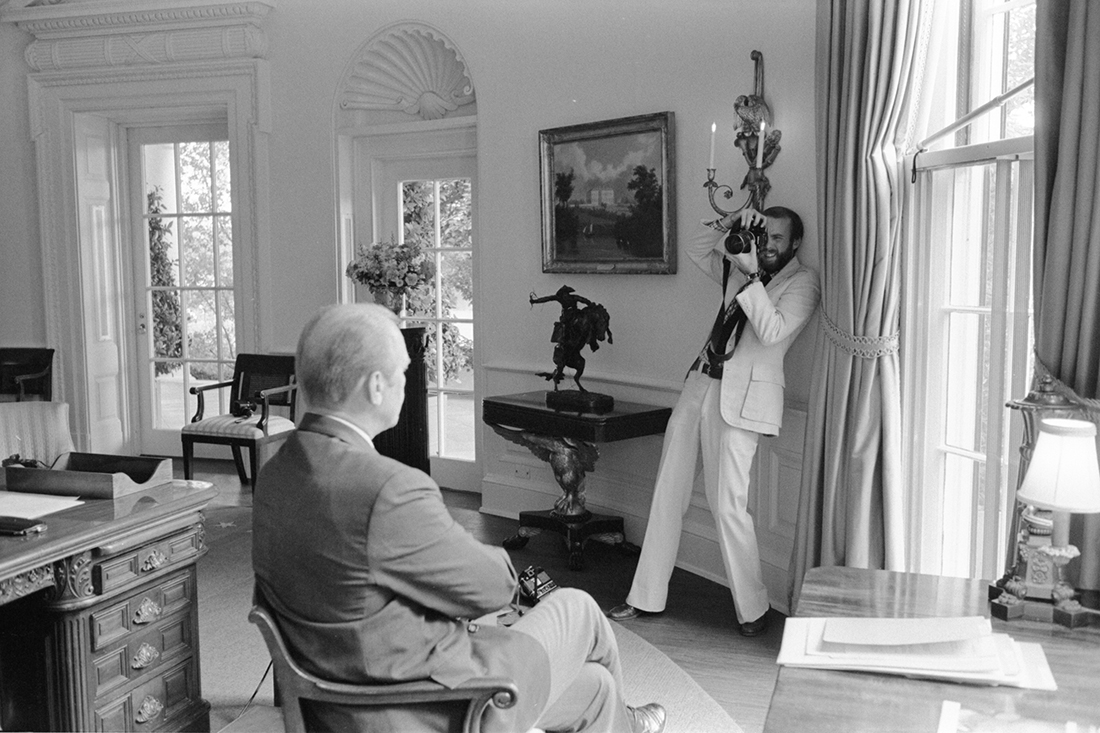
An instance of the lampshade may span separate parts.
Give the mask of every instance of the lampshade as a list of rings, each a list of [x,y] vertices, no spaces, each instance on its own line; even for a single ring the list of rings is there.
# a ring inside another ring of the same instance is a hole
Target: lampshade
[[[1071,513],[1100,513],[1100,467],[1098,463],[1095,424],[1086,421],[1050,418],[1041,421],[1034,451],[1022,484],[1017,494],[1017,500],[1040,508]]]

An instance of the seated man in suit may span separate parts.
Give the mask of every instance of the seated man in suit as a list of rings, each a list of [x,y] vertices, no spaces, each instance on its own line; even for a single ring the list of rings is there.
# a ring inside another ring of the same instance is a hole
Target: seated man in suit
[[[323,678],[348,682],[432,679],[451,687],[478,676],[501,675],[517,681],[519,701],[511,710],[487,709],[486,731],[524,731],[536,725],[547,730],[657,732],[664,728],[665,711],[655,703],[631,709],[623,701],[621,669],[615,635],[592,597],[575,589],[554,590],[510,628],[474,624],[469,620],[506,607],[515,595],[518,577],[504,549],[479,543],[450,517],[435,482],[425,473],[378,454],[371,437],[397,423],[403,401],[408,355],[393,313],[376,305],[338,305],[325,308],[307,323],[297,344],[296,377],[308,409],[295,432],[260,472],[254,495],[253,561],[257,591],[272,608],[293,655],[304,668]],[[316,704],[304,713],[310,730],[452,730],[454,706],[438,705],[373,710]]]

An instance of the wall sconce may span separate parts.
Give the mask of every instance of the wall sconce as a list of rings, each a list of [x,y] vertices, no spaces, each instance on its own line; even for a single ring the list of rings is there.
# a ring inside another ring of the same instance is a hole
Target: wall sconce
[[[763,212],[765,199],[770,189],[770,183],[763,171],[775,161],[780,149],[781,131],[773,127],[770,109],[764,100],[764,84],[763,57],[761,52],[753,50],[750,55],[755,64],[755,76],[754,91],[752,95],[739,95],[734,102],[734,109],[739,119],[734,144],[742,153],[750,169],[739,186],[741,190],[748,189],[748,197],[742,206],[733,210],[725,210],[715,202],[715,193],[722,188],[724,198],[731,199],[735,192],[730,186],[718,184],[715,180],[716,171],[714,157],[717,125],[712,123],[709,166],[707,170],[707,180],[704,184],[712,207],[720,216],[736,213],[747,207]]]
[[[1041,421],[1033,453],[1017,495],[1018,502],[1040,509],[1050,510],[1053,514],[1053,532],[1049,544],[1025,545],[1021,549],[1023,563],[1040,562],[1053,569],[1050,586],[1051,617],[1054,622],[1071,628],[1086,624],[1091,611],[1084,609],[1076,599],[1076,591],[1065,578],[1065,566],[1080,554],[1077,548],[1069,543],[1069,521],[1071,513],[1100,513],[1100,467],[1098,463],[1095,425],[1088,421],[1052,418]],[[1028,584],[1023,578],[1015,577],[1004,585],[1003,591],[993,602],[991,610],[994,616],[1007,619],[1024,615],[1027,609]]]

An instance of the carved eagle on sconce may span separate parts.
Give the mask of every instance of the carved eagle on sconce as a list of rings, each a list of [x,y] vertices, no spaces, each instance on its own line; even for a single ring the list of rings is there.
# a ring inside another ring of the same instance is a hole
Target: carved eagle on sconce
[[[741,120],[740,135],[756,134],[759,130],[761,121],[766,122],[769,127],[773,124],[770,109],[761,96],[754,95],[739,95],[734,102],[734,108],[735,112]]]

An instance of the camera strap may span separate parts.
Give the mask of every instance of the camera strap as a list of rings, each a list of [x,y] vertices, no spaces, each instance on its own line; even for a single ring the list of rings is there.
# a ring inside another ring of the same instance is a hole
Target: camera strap
[[[722,290],[723,296],[705,351],[707,360],[712,364],[722,363],[730,359],[747,323],[747,316],[734,295],[727,307],[725,303],[725,294],[731,270],[731,264],[728,259],[724,259]],[[760,280],[765,285],[772,279],[768,273],[764,273]],[[748,286],[747,282],[738,290],[738,294]],[[732,344],[727,349],[732,336]]]

